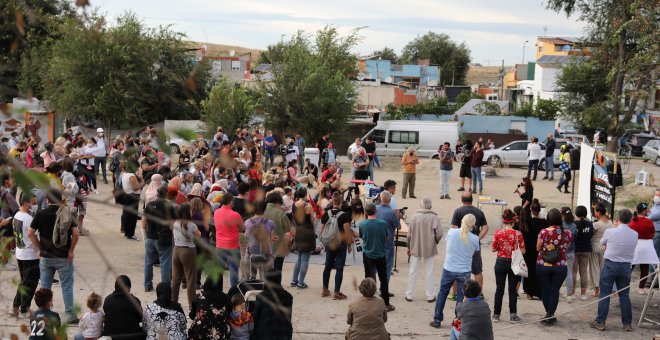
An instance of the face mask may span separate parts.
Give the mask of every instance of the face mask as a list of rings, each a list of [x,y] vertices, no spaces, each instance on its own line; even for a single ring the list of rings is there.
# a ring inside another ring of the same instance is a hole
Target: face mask
[[[653,200],[655,204],[656,204],[660,203],[660,196],[654,196]]]
[[[29,209],[30,213],[34,215],[37,211],[38,210],[38,206],[36,205],[31,205]]]

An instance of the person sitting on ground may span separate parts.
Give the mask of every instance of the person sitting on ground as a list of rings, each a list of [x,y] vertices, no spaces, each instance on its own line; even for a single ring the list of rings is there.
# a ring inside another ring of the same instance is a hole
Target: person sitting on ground
[[[170,283],[162,282],[157,285],[156,289],[157,299],[152,303],[148,305],[144,313],[144,317],[142,326],[147,335],[146,340],[153,340],[160,339],[164,337],[170,340],[182,340],[187,339],[186,324],[186,319],[181,305],[172,300],[172,291]]]
[[[346,333],[345,339],[349,340],[366,339],[380,340],[381,339],[390,339],[390,335],[385,328],[385,322],[387,322],[387,310],[383,300],[375,296],[377,288],[376,283],[373,278],[367,277],[359,284],[359,290],[362,295],[351,302],[348,309],[347,322],[350,326]]]
[[[223,291],[223,283],[222,278],[215,281],[209,276],[202,286],[203,291],[198,294],[191,307],[191,311],[189,315],[193,322],[188,332],[189,339],[208,339],[210,334],[214,334],[220,339],[229,339],[231,335],[228,325],[228,314],[227,307],[229,303],[229,298]]]
[[[46,340],[57,339],[63,330],[61,328],[61,321],[58,313],[51,310],[53,303],[53,294],[50,288],[40,288],[35,293],[34,299],[36,304],[39,309],[35,311],[30,320],[30,325],[34,325],[38,327],[31,327],[29,331],[29,340]]]
[[[293,297],[281,286],[281,269],[269,269],[266,273],[265,288],[263,292],[257,295],[253,310],[253,315],[255,326],[251,338],[255,340],[267,338],[273,340],[287,340],[292,338],[293,332],[291,317],[292,311]]]
[[[136,297],[130,293],[131,285],[131,281],[129,277],[125,275],[121,275],[117,277],[115,284],[115,290],[105,298],[103,305],[104,318],[103,331],[102,335],[114,338],[120,338],[123,340],[140,340],[146,338],[140,325],[142,321],[142,312],[141,301]]]
[[[488,304],[484,300],[480,299],[481,287],[476,280],[468,279],[463,286],[463,291],[465,295],[465,301],[457,306],[457,317],[452,326],[450,334],[450,340],[467,339],[490,340],[494,339],[492,324],[490,317],[490,310]]]
[[[79,326],[81,333],[75,336],[75,340],[96,340],[101,336],[103,329],[103,313],[99,310],[102,304],[102,300],[101,296],[93,292],[88,296],[86,305],[90,309],[80,319]]]
[[[234,294],[231,299],[232,311],[229,318],[229,322],[231,329],[231,340],[250,340],[250,335],[254,329],[254,321],[251,313],[245,309],[246,305],[245,300],[241,294]]]

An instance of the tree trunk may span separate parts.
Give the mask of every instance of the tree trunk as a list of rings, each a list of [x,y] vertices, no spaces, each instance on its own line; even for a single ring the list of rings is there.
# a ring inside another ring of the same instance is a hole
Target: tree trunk
[[[619,136],[620,132],[618,128],[619,126],[619,118],[621,111],[621,97],[623,90],[623,84],[625,76],[624,68],[627,56],[626,49],[627,29],[621,26],[630,19],[630,15],[629,10],[624,3],[621,7],[623,18],[621,18],[622,25],[619,27],[618,38],[617,72],[614,85],[611,122],[609,128],[609,135],[613,137]],[[608,144],[608,151],[615,151],[617,149],[611,150]]]

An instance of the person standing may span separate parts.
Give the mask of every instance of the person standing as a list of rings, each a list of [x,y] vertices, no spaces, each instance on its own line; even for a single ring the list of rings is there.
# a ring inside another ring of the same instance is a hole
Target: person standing
[[[527,296],[527,300],[532,300],[534,297],[541,298],[541,290],[536,270],[536,263],[538,252],[536,249],[536,243],[541,230],[547,227],[547,222],[544,218],[540,218],[541,205],[538,199],[533,199],[530,207],[531,213],[531,217],[528,222],[521,225],[521,230],[525,244],[526,251],[524,257],[528,270],[528,276],[523,279],[523,289]]]
[[[316,236],[314,228],[314,224],[316,220],[316,215],[311,204],[306,203],[307,192],[307,188],[301,187],[296,190],[295,195],[297,200],[292,207],[292,218],[295,225],[295,237],[294,235],[295,246],[298,253],[298,258],[294,268],[292,280],[290,285],[303,289],[308,287],[305,280],[309,264],[309,259],[312,252],[316,247]]]
[[[474,146],[474,150],[472,151],[471,164],[472,188],[472,193],[477,193],[477,184],[479,187],[479,194],[481,195],[483,192],[483,180],[481,172],[481,168],[483,161],[483,157],[484,155],[481,142],[476,142]]]
[[[592,248],[593,224],[587,217],[588,214],[586,206],[577,206],[575,210],[575,216],[577,217],[576,226],[577,233],[575,236],[575,259],[572,271],[572,277],[575,285],[577,282],[577,275],[579,271],[580,279],[581,294],[580,299],[583,301],[589,300],[586,292],[589,285],[589,260],[591,256]]]
[[[641,296],[645,294],[644,290],[647,280],[649,265],[654,265],[658,264],[658,258],[653,247],[654,226],[652,221],[646,217],[648,210],[648,205],[645,203],[639,203],[636,208],[633,218],[629,225],[631,229],[635,230],[638,234],[638,238],[633,265],[639,265],[641,271],[640,276],[641,279],[638,286],[638,292]]]
[[[14,216],[12,222],[16,245],[15,253],[19,270],[20,280],[13,302],[11,317],[28,318],[30,305],[38,284],[40,275],[39,264],[39,259],[36,248],[32,243],[29,237],[29,229],[32,223],[33,219],[31,214],[32,206],[36,207],[37,198],[23,193],[20,200],[20,209]]]
[[[11,220],[20,209],[14,194],[16,191],[15,181],[11,173],[5,172],[0,177],[0,214],[2,219],[0,221],[0,239],[3,245],[0,251],[0,271],[15,271],[17,267],[9,262],[10,254],[10,244],[14,237],[11,222]]]
[[[272,131],[268,130],[264,139],[264,171],[273,166],[275,155],[277,143],[273,135]],[[270,160],[270,166],[267,164]]]
[[[173,230],[174,250],[172,256],[172,300],[178,303],[179,291],[182,280],[185,278],[187,292],[188,304],[190,307],[195,297],[196,284],[196,251],[194,239],[199,239],[201,234],[196,225],[192,220],[190,205],[187,202],[178,207],[177,220],[173,225]]]
[[[472,259],[480,249],[480,244],[479,239],[473,232],[477,220],[474,214],[465,214],[460,221],[460,229],[453,228],[448,231],[446,238],[446,254],[440,284],[440,289],[437,296],[433,320],[429,326],[440,329],[444,314],[443,310],[452,285],[457,284],[459,288],[456,295],[457,306],[463,302],[463,292],[464,282],[470,278],[470,272]]]
[[[567,249],[573,238],[572,234],[568,230],[564,230],[563,225],[562,216],[558,209],[552,209],[547,213],[548,227],[542,230],[537,240],[536,247],[538,254],[536,265],[537,276],[541,285],[541,296],[546,314],[541,323],[550,326],[558,321],[554,316],[559,300],[560,289],[567,275]]]
[[[543,178],[551,181],[554,180],[554,151],[556,147],[556,142],[553,137],[553,133],[549,133],[545,142],[545,175]],[[550,173],[550,176],[547,175]]]
[[[440,223],[439,218],[436,213],[432,211],[432,201],[428,198],[423,198],[420,203],[420,209],[413,215],[409,224],[409,231],[407,237],[408,250],[407,253],[410,260],[410,264],[407,290],[405,299],[410,303],[413,299],[413,294],[417,278],[417,267],[423,259],[425,267],[426,297],[429,303],[435,302],[435,295],[436,289],[434,279],[434,267],[435,257],[438,253],[437,248],[437,244],[443,236],[443,232]]]
[[[574,299],[574,283],[573,270],[575,263],[575,244],[577,232],[577,228],[574,222],[574,216],[569,207],[562,207],[560,211],[563,221],[563,230],[566,230],[570,232],[572,236],[571,241],[568,243],[566,251],[567,263],[567,268],[566,287],[567,295],[566,293],[567,302],[571,303]]]
[[[492,320],[498,322],[500,319],[505,284],[508,279],[508,290],[510,317],[510,322],[518,322],[523,320],[517,315],[517,286],[518,280],[512,269],[512,255],[514,250],[520,249],[521,253],[525,255],[526,249],[521,231],[512,229],[515,222],[515,215],[510,209],[506,209],[503,213],[502,218],[503,228],[495,231],[491,247],[493,252],[497,252],[497,258],[495,264],[496,290],[495,295],[494,310]]]
[[[328,164],[336,163],[337,154],[336,151],[333,146],[333,143],[328,143],[327,147],[322,151],[321,156],[323,160],[323,166],[324,168],[328,166]]]
[[[167,187],[162,186],[157,189],[157,199],[147,203],[145,209],[142,224],[145,240],[144,286],[145,292],[149,292],[153,290],[153,267],[154,263],[160,263],[161,271],[161,282],[171,282],[171,276],[173,245],[172,223],[176,216],[174,208],[166,198],[167,194]]]
[[[273,260],[274,262],[273,267],[278,270],[281,271],[283,267],[284,259],[289,251],[289,246],[291,231],[290,221],[282,208],[283,206],[283,200],[282,196],[279,192],[275,191],[268,194],[265,200],[267,204],[263,217],[270,220],[274,223],[275,227],[272,232],[272,244]]]
[[[403,173],[403,181],[402,196],[405,200],[407,191],[409,193],[409,197],[414,199],[416,198],[414,194],[416,175],[416,167],[419,162],[418,158],[413,147],[409,147],[402,157]]]
[[[342,195],[338,192],[334,192],[332,198],[332,207],[326,210],[321,220],[321,225],[319,233],[320,236],[328,223],[334,223],[339,231],[340,241],[336,249],[326,248],[326,252],[325,263],[323,273],[323,288],[321,296],[324,297],[330,296],[329,285],[330,277],[332,269],[336,269],[335,276],[335,282],[333,300],[340,300],[346,299],[346,295],[341,292],[341,287],[343,280],[343,272],[345,265],[347,249],[353,249],[349,246],[353,240],[353,235],[350,229],[351,215],[341,210],[342,202]]]
[[[396,310],[394,306],[390,304],[390,298],[386,268],[386,243],[391,237],[388,224],[376,216],[376,206],[372,203],[368,203],[365,207],[365,211],[367,218],[358,225],[359,235],[363,240],[363,262],[365,273],[365,278],[369,277],[375,280],[375,271],[377,271],[379,279],[381,282],[381,296],[386,306],[388,312]]]
[[[389,283],[394,263],[394,259],[396,231],[401,229],[400,221],[400,217],[394,209],[390,206],[391,200],[391,193],[388,191],[384,191],[380,193],[381,203],[376,207],[377,211],[376,214],[377,218],[386,222],[388,229],[389,236],[385,244],[387,273],[387,279]],[[382,283],[381,281],[381,291],[382,289]],[[394,295],[390,293],[390,297]]]
[[[534,181],[536,180],[537,176],[539,161],[541,157],[541,148],[538,142],[538,138],[532,136],[531,143],[528,144],[527,149],[528,162],[527,173],[527,177],[532,179]],[[532,178],[531,174],[532,168],[534,172]]]
[[[119,139],[115,141],[114,150],[111,157],[112,159],[110,165],[110,169],[112,173],[113,184],[119,179],[121,174],[121,170],[120,165],[123,158],[123,154],[125,150],[125,144],[123,140]]]
[[[304,138],[302,137],[300,133],[296,133],[295,138],[295,145],[298,149],[299,154],[298,152],[297,160],[299,168],[299,172],[303,172],[305,156],[305,148],[306,146]]]
[[[376,143],[374,140],[372,135],[369,135],[366,140],[366,141],[363,146],[368,157],[369,161],[369,176],[371,181],[374,181],[374,160],[376,156]]]
[[[64,303],[65,305],[66,323],[72,325],[77,325],[79,321],[74,311],[74,298],[73,294],[74,276],[74,267],[73,265],[74,253],[79,237],[79,232],[75,219],[71,216],[71,224],[66,236],[67,240],[65,246],[59,247],[53,242],[53,231],[56,227],[57,213],[59,209],[63,206],[63,198],[62,191],[58,189],[49,189],[47,194],[48,204],[48,208],[40,210],[36,213],[28,232],[29,238],[31,242],[35,247],[37,251],[37,257],[41,257],[39,265],[41,287],[50,289],[53,283],[55,272],[59,275]],[[38,232],[39,238],[36,237]]]
[[[449,142],[445,142],[439,151],[438,157],[440,161],[440,178],[441,182],[440,195],[440,199],[450,199],[448,192],[449,192],[449,182],[451,178],[451,174],[453,169],[453,162],[456,161],[456,157],[454,153],[451,149]]]
[[[600,281],[600,300],[598,304],[598,313],[596,319],[590,323],[590,327],[603,331],[606,329],[606,320],[608,316],[610,301],[610,295],[615,284],[617,289],[621,289],[618,293],[622,320],[624,331],[628,332],[632,332],[632,307],[629,295],[630,288],[621,288],[630,286],[631,278],[631,263],[633,262],[638,238],[637,232],[631,229],[629,225],[633,217],[631,212],[627,209],[623,209],[618,211],[618,226],[607,230],[604,234],[600,242],[601,246],[605,248],[604,257],[605,261],[601,272]]]
[[[654,224],[655,232],[653,239],[654,247],[657,255],[660,257],[660,189],[656,189],[655,194],[653,198],[653,205],[649,212],[648,217]]]
[[[459,175],[461,179],[461,187],[456,191],[465,191],[465,183],[467,178],[468,186],[468,191],[471,191],[472,181],[471,168],[470,170],[471,164],[472,155],[473,147],[472,143],[468,138],[464,145],[457,144],[457,153],[462,154],[461,160],[461,164],[459,172]],[[460,147],[460,152],[458,151]]]
[[[590,279],[592,286],[594,289],[593,297],[597,297],[600,295],[599,284],[601,269],[603,266],[604,249],[600,246],[600,241],[606,230],[611,229],[613,225],[609,218],[605,205],[599,204],[595,209],[597,221],[593,225],[594,231],[592,237],[592,251],[589,264],[590,272]]]
[[[562,145],[560,149],[559,163],[561,164],[565,163],[565,166],[560,164],[560,169],[562,172],[562,176],[556,188],[562,193],[561,187],[564,186],[564,193],[570,193],[568,190],[568,186],[571,179],[570,166],[570,154],[569,150],[566,145]],[[563,166],[564,170],[561,170]]]
[[[123,205],[121,217],[121,229],[127,239],[131,240],[140,241],[135,235],[135,230],[138,219],[138,209],[141,189],[143,188],[144,184],[131,169],[137,168],[126,163],[120,163],[120,169],[121,167],[120,184],[124,192],[122,205]],[[132,160],[128,162],[134,163]]]
[[[323,156],[323,151],[327,148],[329,141],[329,134],[325,133],[316,143],[316,147],[318,150],[319,158],[317,166],[323,171],[324,170],[323,163],[323,159],[322,154]]]
[[[235,286],[239,280],[239,268],[240,258],[239,233],[244,233],[244,223],[240,214],[232,210],[234,199],[230,193],[224,193],[220,199],[221,207],[214,212],[214,220],[216,231],[216,244],[221,262],[225,268],[230,270],[230,285]]]
[[[101,171],[104,184],[108,184],[107,177],[106,168],[107,168],[106,164],[108,152],[107,141],[104,135],[104,129],[99,127],[97,130],[96,147],[93,153],[95,157],[94,162],[95,173],[94,176],[98,175],[100,169]]]

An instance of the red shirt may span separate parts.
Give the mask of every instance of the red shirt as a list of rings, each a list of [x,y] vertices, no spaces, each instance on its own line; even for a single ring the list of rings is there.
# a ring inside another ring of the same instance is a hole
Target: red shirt
[[[638,233],[638,239],[642,239],[646,240],[649,239],[653,239],[655,234],[655,228],[653,222],[648,218],[644,216],[635,216],[629,224],[629,227],[634,230]]]
[[[560,261],[550,264],[551,263],[546,264],[549,266],[567,266],[567,261],[566,252],[573,238],[572,233],[565,228],[563,234],[561,234],[561,230],[559,226],[555,226],[553,231],[548,228],[542,229],[538,237],[538,239],[542,241],[542,249],[538,254],[536,263],[542,265],[546,265],[542,257],[543,253],[553,250],[559,247],[560,251]]]
[[[214,216],[214,220],[216,228],[216,248],[223,249],[239,249],[239,231],[238,227],[242,223],[242,219],[239,213],[233,211],[229,205],[224,205],[215,211]]]
[[[512,253],[517,247],[524,251],[525,246],[522,234],[520,231],[511,229],[499,229],[495,231],[492,244],[492,249],[497,251],[497,256],[500,257],[509,259],[512,258]],[[518,244],[516,247],[516,241]]]
[[[334,181],[333,175],[334,177],[334,172],[332,172],[328,169],[327,169],[322,173],[321,178],[321,182],[326,182],[326,181],[330,182],[330,183]]]

